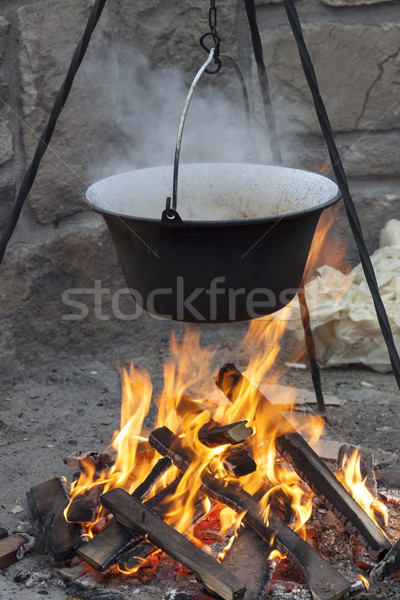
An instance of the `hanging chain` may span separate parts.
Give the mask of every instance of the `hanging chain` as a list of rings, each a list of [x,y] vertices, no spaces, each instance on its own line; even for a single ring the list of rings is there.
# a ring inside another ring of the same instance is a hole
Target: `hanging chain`
[[[220,44],[222,40],[218,32],[217,27],[217,10],[215,0],[210,0],[209,14],[208,18],[209,24],[209,31],[202,35],[199,41],[202,48],[209,54],[211,49],[207,46],[204,40],[208,37],[212,37],[214,45],[214,62],[216,66],[213,70],[207,68],[205,72],[209,74],[213,74],[217,73],[221,69],[222,63],[219,54],[220,48]]]

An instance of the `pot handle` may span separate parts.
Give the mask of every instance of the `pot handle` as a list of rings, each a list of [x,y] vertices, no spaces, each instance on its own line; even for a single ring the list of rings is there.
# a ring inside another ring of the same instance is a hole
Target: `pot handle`
[[[163,212],[163,217],[164,223],[168,218],[171,222],[179,218],[180,224],[182,222],[177,212],[177,201],[178,179],[179,163],[183,131],[190,103],[194,93],[197,84],[202,74],[206,71],[214,56],[215,48],[212,48],[207,59],[197,73],[192,83],[187,96],[183,110],[178,130],[175,150],[172,199],[168,197],[166,203],[166,208]],[[238,77],[241,85],[247,125],[249,142],[246,152],[248,158],[254,160],[257,156],[257,152],[251,131],[250,112],[248,95],[244,79],[238,64],[234,59],[225,54],[219,54],[220,58],[224,58],[230,61],[233,66]]]

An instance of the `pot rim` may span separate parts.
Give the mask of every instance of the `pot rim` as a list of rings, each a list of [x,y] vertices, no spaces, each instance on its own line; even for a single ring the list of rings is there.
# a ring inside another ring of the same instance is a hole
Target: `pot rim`
[[[323,173],[309,169],[283,166],[279,165],[268,165],[256,163],[222,163],[211,163],[214,164],[233,164],[252,165],[264,167],[271,167],[279,169],[288,169],[320,176],[334,183],[338,191],[332,198],[321,204],[297,211],[269,216],[236,219],[218,220],[202,220],[182,219],[184,228],[193,227],[218,227],[225,226],[230,227],[239,226],[250,224],[259,224],[284,220],[289,220],[304,215],[320,212],[329,207],[337,203],[343,196],[336,181],[332,178]],[[123,172],[105,178],[94,183],[88,188],[84,197],[84,202],[95,212],[104,215],[134,222],[142,222],[160,226],[162,221],[160,213],[160,218],[145,217],[135,216],[113,211],[97,206],[90,201],[87,194],[93,186],[112,177],[118,177],[135,171],[136,169]],[[186,163],[181,167],[190,166],[204,165],[209,163]],[[159,166],[157,167],[148,167],[148,169],[157,169],[163,167]],[[176,228],[172,220],[171,228]],[[169,167],[172,165],[164,165]]]

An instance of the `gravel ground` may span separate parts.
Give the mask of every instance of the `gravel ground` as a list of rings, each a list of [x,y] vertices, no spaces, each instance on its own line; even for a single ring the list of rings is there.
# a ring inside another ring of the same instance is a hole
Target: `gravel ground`
[[[103,450],[110,442],[114,431],[119,425],[120,397],[120,379],[117,366],[121,358],[126,365],[133,358],[138,366],[148,368],[156,391],[162,386],[162,364],[168,353],[169,332],[174,328],[179,335],[183,330],[183,325],[163,324],[144,340],[122,339],[117,352],[110,347],[99,359],[99,352],[94,352],[93,356],[64,354],[42,362],[40,356],[23,365],[19,364],[1,384],[0,442],[2,461],[0,476],[0,525],[11,531],[28,531],[31,518],[25,496],[30,487],[53,477],[63,475],[70,479],[74,470],[64,464],[64,458],[74,450]],[[397,454],[400,442],[400,394],[392,374],[380,374],[360,368],[322,370],[323,389],[328,394],[333,394],[344,400],[344,405],[328,409],[328,427],[332,436],[342,441]],[[0,598],[6,600],[35,600],[46,595],[53,600],[69,598],[120,600],[135,597],[143,599],[184,600],[187,594],[200,599],[198,584],[192,575],[176,582],[159,585],[153,582],[142,583],[114,577],[106,579],[91,575],[83,588],[79,565],[59,572],[37,540],[32,550],[19,562],[0,572]],[[216,365],[232,359],[240,368],[245,366],[248,356],[238,345],[246,329],[245,323],[231,326],[204,326],[202,343],[221,346],[215,358]],[[253,557],[256,553],[239,545],[228,561],[252,590],[260,565]],[[392,581],[374,587],[359,597],[365,600],[400,598],[400,584]],[[312,389],[309,370],[290,369],[281,376],[281,382]],[[287,336],[275,368],[292,358],[293,339]],[[270,598],[294,598],[294,594],[283,594],[279,592]],[[400,468],[394,458],[389,467],[394,470]],[[391,507],[393,518],[397,521],[397,508]],[[240,567],[234,560],[240,554]],[[391,533],[395,541],[396,528]]]

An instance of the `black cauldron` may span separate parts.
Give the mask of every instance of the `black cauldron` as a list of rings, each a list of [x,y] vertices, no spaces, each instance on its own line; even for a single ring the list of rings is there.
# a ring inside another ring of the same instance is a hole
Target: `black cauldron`
[[[301,281],[315,230],[322,211],[340,200],[337,183],[320,173],[283,167],[237,163],[181,164],[179,179],[179,216],[169,219],[164,203],[170,191],[173,167],[159,167],[132,171],[107,178],[92,185],[87,192],[87,200],[92,208],[103,215],[111,234],[127,284],[136,302],[147,311],[157,316],[180,321],[200,323],[223,323],[253,319],[273,313],[287,304],[296,294]]]

